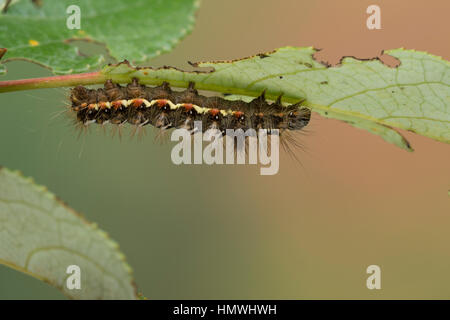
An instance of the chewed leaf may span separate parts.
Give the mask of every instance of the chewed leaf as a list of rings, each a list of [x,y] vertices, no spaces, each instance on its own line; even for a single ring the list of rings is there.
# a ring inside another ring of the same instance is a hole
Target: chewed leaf
[[[105,232],[97,229],[96,225],[88,222],[75,212],[60,201],[44,187],[36,185],[31,179],[25,178],[18,173],[1,167],[0,172],[0,262],[8,266],[42,280],[61,290],[68,297],[76,299],[136,299],[137,296],[130,269],[116,243],[109,239]],[[67,279],[73,272],[67,273],[67,268],[73,265],[78,266],[80,271],[81,289],[69,289],[66,284]]]
[[[198,0],[135,0],[131,1],[113,0],[44,0],[41,6],[37,7],[30,1],[13,2],[6,13],[0,15],[0,46],[9,49],[2,62],[15,59],[24,59],[38,63],[51,69],[56,73],[63,74],[87,71],[101,64],[104,60],[104,56],[98,55],[88,57],[80,55],[77,48],[66,41],[79,39],[104,43],[111,56],[118,60],[127,59],[137,63],[171,50],[178,41],[188,33],[193,27],[195,10],[198,6]],[[77,19],[76,5],[79,9],[79,29],[76,25]],[[0,66],[4,71],[4,66]]]
[[[341,120],[379,135],[388,141],[408,150],[412,150],[409,144],[394,128],[408,130],[450,144],[450,62],[427,53],[400,49],[385,52],[399,59],[400,65],[394,69],[385,65],[377,59],[363,61],[353,58],[345,58],[339,66],[330,67],[316,61],[313,56],[316,50],[310,47],[301,48],[285,47],[272,52],[238,60],[217,62],[208,62],[192,64],[197,67],[209,67],[214,70],[202,71],[184,71],[169,67],[157,69],[147,68],[134,68],[126,62],[105,67],[102,72],[104,76],[119,82],[128,82],[135,76],[144,84],[159,84],[163,81],[168,81],[172,86],[186,87],[189,81],[195,81],[197,88],[236,95],[256,97],[265,89],[267,98],[275,100],[278,95],[283,94],[283,103],[294,103],[306,97],[306,105],[324,116]]]

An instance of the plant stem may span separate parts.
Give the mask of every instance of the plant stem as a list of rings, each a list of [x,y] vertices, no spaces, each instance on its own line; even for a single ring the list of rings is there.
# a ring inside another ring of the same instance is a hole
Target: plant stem
[[[75,74],[68,75],[37,78],[16,80],[0,81],[0,93],[5,92],[46,88],[66,87],[68,86],[85,85],[100,84],[106,81],[106,77],[99,72],[93,72],[89,73]]]

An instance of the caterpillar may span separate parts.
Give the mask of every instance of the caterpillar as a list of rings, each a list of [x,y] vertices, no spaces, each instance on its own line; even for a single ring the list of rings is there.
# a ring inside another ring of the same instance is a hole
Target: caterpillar
[[[249,102],[239,100],[231,101],[217,96],[209,97],[200,95],[195,88],[195,82],[190,82],[186,91],[173,91],[167,82],[163,82],[160,86],[150,87],[140,84],[137,78],[133,78],[131,83],[124,87],[110,80],[106,81],[103,88],[95,89],[89,89],[83,86],[78,86],[72,89],[70,94],[71,110],[76,113],[76,121],[86,126],[92,123],[103,124],[109,123],[117,125],[122,125],[126,123],[139,127],[150,125],[160,129],[179,128],[184,128],[192,132],[194,128],[194,121],[201,121],[203,131],[210,129],[218,129],[225,135],[227,129],[255,129],[266,129],[269,135],[272,129],[277,129],[281,132],[288,130],[300,130],[308,124],[312,113],[308,108],[300,106],[303,101],[284,107],[281,102],[281,95],[274,103],[268,103],[265,98],[265,91],[258,97]]]

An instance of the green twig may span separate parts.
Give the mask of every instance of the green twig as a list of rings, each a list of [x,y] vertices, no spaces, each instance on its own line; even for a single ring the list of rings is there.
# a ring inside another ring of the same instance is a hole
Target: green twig
[[[67,87],[69,86],[84,85],[100,84],[106,81],[106,76],[98,72],[92,72],[90,73],[74,74],[70,75],[56,76],[37,78],[16,80],[0,81],[0,93],[5,92],[46,88]]]

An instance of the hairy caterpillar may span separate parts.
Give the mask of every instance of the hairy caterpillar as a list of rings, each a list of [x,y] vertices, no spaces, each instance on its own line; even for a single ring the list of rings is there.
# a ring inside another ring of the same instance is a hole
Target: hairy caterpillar
[[[301,102],[287,106],[281,105],[281,96],[273,103],[266,102],[264,92],[258,97],[249,102],[245,102],[240,100],[232,101],[217,97],[208,97],[199,95],[192,81],[185,91],[172,91],[167,81],[156,87],[148,87],[144,85],[140,85],[138,79],[134,78],[131,83],[124,87],[109,80],[104,84],[104,88],[94,89],[88,89],[82,86],[78,86],[72,89],[70,94],[71,108],[76,114],[77,122],[86,125],[93,123],[102,124],[109,123],[117,125],[122,125],[126,123],[139,127],[150,125],[162,129],[177,128],[194,129],[194,121],[202,121],[202,131],[210,129],[218,129],[225,135],[227,129],[245,129],[266,129],[269,135],[272,129],[277,129],[281,132],[288,130],[300,130],[308,124],[311,116],[310,109],[301,106]]]

